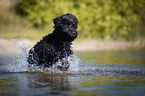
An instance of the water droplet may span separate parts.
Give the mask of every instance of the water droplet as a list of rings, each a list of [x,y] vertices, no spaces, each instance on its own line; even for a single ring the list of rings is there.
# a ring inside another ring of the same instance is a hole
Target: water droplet
[[[14,44],[15,44],[19,41],[16,40],[14,40]]]

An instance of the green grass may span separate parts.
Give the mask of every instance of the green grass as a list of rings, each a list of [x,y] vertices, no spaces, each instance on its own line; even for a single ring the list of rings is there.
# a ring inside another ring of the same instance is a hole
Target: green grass
[[[53,31],[53,27],[52,25],[47,27],[48,28],[35,29],[37,28],[29,27],[27,26],[25,20],[26,22],[25,18],[21,17],[15,13],[13,7],[18,1],[19,0],[1,0],[0,3],[0,38],[9,39],[16,38],[14,39],[19,39],[23,38],[36,40],[41,38],[47,34]]]
[[[47,34],[51,32],[52,32],[53,28],[53,26],[48,26],[48,28],[41,28],[41,29],[30,27],[26,27],[26,25],[25,18],[21,17],[17,15],[13,12],[10,10],[3,8],[0,7],[0,15],[1,13],[0,18],[0,38],[9,39],[15,38],[20,39],[26,37],[24,38],[36,40],[41,38]]]
[[[16,27],[9,27],[7,30],[5,26],[3,29],[3,31],[0,31],[0,38],[9,39],[15,38],[19,39],[24,38],[28,39],[35,40],[39,39],[48,34],[52,32],[51,30],[53,30],[48,28],[47,30],[46,28],[44,29],[28,28],[18,27],[19,26]]]

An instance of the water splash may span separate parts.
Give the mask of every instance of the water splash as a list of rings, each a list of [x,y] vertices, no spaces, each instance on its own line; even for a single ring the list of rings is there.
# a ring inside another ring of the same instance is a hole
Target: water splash
[[[28,64],[26,60],[27,53],[27,49],[30,47],[26,45],[23,41],[23,40],[20,41],[14,39],[14,38],[11,40],[15,40],[14,41],[13,45],[15,46],[15,54],[14,52],[13,55],[10,53],[6,55],[8,55],[10,59],[6,59],[8,60],[4,62],[7,63],[3,65],[5,66],[2,66],[6,71],[11,72],[24,72],[28,71],[28,65],[27,67]],[[16,47],[15,45],[19,42],[22,42],[22,46]],[[8,58],[7,56],[6,58]]]
[[[63,62],[60,61],[60,60],[54,64],[53,65],[51,68],[44,68],[44,66],[40,66],[32,65],[28,64],[26,56],[27,58],[28,54],[28,49],[30,49],[31,45],[29,45],[25,44],[25,40],[24,38],[20,40],[21,41],[16,40],[13,38],[12,40],[14,41],[13,45],[15,46],[15,53],[16,54],[11,55],[9,54],[10,57],[11,58],[6,61],[5,61],[5,65],[4,63],[3,61],[4,66],[3,64],[3,66],[2,66],[5,71],[10,72],[40,72],[55,73],[60,73],[63,71],[61,71],[56,67]],[[79,61],[80,61],[78,57],[77,56],[73,54],[74,55],[69,56],[67,59],[70,64],[70,66],[67,72],[69,72],[78,71]],[[18,44],[17,43],[19,42],[23,43],[21,44],[23,45],[18,47],[14,45]]]
[[[44,68],[44,66],[29,65],[29,71],[32,72],[39,72],[54,73],[60,73],[64,72],[64,71],[59,70],[59,69],[56,67],[62,63],[60,60],[54,64],[53,65],[52,67],[48,68],[49,67]],[[67,59],[70,65],[70,66],[67,71],[66,70],[65,73],[70,73],[77,72],[79,69],[79,61],[80,61],[78,57],[74,54],[72,55],[70,55]]]

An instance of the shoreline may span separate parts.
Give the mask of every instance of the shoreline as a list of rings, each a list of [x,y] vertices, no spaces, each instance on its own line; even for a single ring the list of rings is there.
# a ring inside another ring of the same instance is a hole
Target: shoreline
[[[105,41],[101,40],[103,41],[99,40],[88,40],[84,41],[74,41],[72,45],[72,49],[77,52],[82,51],[93,51],[108,50],[118,50],[133,49],[145,49],[145,43],[139,45],[138,43],[129,42],[125,41],[126,42],[116,41]],[[22,48],[28,49],[25,51],[27,51],[37,43],[39,41],[35,40],[15,39],[11,40],[5,39],[0,38],[0,53],[12,53],[18,50],[19,50],[20,46]]]
[[[140,45],[137,41],[136,43],[127,41],[112,41],[98,40],[88,40],[86,41],[78,41],[74,42],[74,49],[76,49],[76,51],[93,51],[108,50],[120,50],[135,49],[145,49],[145,42],[141,44]]]

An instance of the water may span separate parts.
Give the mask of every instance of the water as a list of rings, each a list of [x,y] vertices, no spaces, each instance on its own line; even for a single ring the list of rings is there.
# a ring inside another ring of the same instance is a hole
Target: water
[[[0,54],[0,96],[97,96],[95,95],[104,96],[139,96],[143,96],[145,93],[145,50],[133,50],[105,51],[83,52],[78,52],[68,58],[71,65],[68,71],[64,72],[54,69],[56,67],[43,69],[39,67],[33,66],[28,66],[26,59],[27,53],[26,51],[28,47],[24,45],[18,48],[16,53],[4,54]]]

